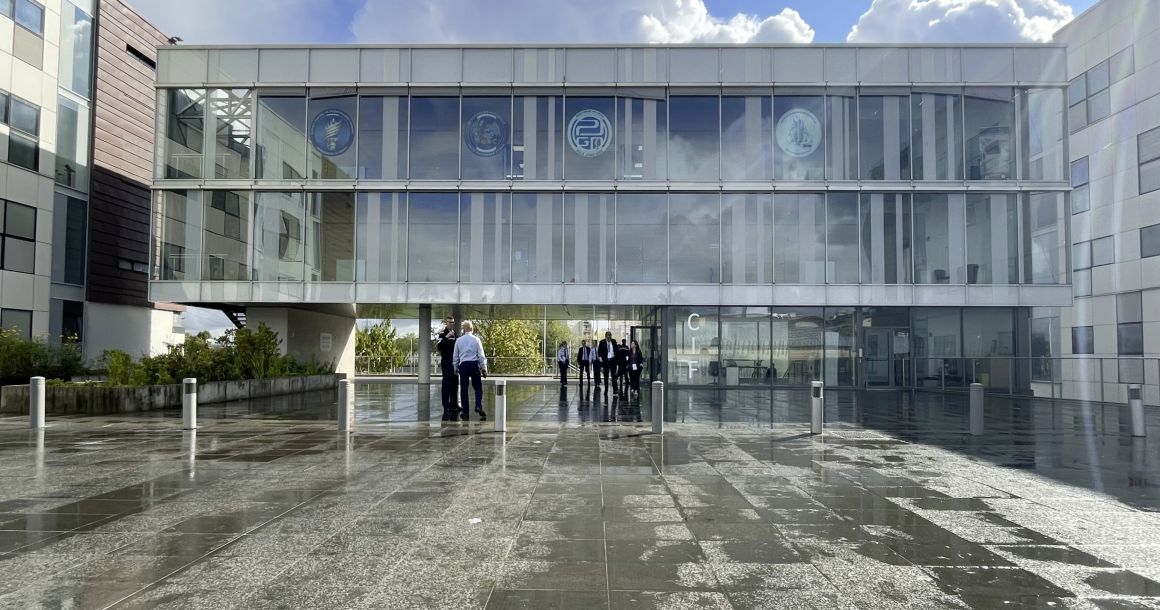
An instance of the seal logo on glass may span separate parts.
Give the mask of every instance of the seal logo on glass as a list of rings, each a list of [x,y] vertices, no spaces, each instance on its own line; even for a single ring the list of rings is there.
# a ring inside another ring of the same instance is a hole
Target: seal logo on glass
[[[785,113],[777,122],[775,136],[779,148],[787,154],[794,157],[803,157],[808,156],[816,150],[821,142],[822,128],[820,121],[812,112],[801,108],[794,108]]]
[[[354,132],[353,121],[345,112],[335,109],[328,109],[316,116],[312,122],[310,128],[311,143],[318,152],[326,156],[338,156],[348,151],[354,142]]]
[[[579,112],[569,121],[567,133],[569,144],[573,151],[583,157],[595,157],[600,155],[608,149],[612,140],[612,125],[607,116],[597,110],[587,109]]]
[[[498,154],[507,146],[507,126],[503,119],[496,113],[489,111],[481,111],[472,116],[467,122],[464,128],[464,143],[470,151],[478,156],[489,157]]]

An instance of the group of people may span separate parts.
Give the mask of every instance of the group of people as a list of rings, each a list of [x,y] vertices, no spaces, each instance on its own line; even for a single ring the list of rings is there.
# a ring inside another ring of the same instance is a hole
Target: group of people
[[[646,360],[636,340],[629,342],[623,338],[618,345],[610,332],[605,332],[605,337],[594,346],[588,346],[588,340],[583,340],[576,354],[579,381],[582,386],[587,376],[587,382],[600,387],[602,378],[606,396],[610,387],[617,396],[639,397],[640,389],[640,378]],[[561,341],[557,354],[557,364],[559,368],[561,385],[567,385],[570,362],[568,344]]]
[[[442,419],[446,421],[469,420],[469,384],[474,389],[476,412],[482,421],[487,420],[483,405],[482,378],[487,377],[487,361],[482,343],[474,333],[473,323],[465,321],[462,326],[462,334],[456,334],[455,319],[450,316],[444,319],[444,326],[439,333],[437,347],[440,354],[442,379],[441,401],[443,409]],[[460,395],[457,402],[457,390]]]

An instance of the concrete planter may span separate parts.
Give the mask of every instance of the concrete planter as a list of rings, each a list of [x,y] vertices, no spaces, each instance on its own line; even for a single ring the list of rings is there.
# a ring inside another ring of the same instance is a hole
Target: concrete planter
[[[181,384],[139,387],[112,387],[100,385],[74,386],[46,386],[46,413],[50,415],[82,414],[89,415],[102,415],[179,408],[182,402]],[[198,404],[206,404],[279,396],[334,389],[340,376],[332,374],[257,380],[229,381],[198,383]],[[5,385],[0,391],[0,414],[23,415],[28,413],[29,385]]]

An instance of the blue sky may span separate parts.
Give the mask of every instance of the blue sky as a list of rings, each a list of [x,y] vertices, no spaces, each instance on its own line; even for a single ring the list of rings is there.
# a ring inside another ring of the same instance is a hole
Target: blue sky
[[[163,30],[190,43],[358,43],[441,43],[496,42],[520,43],[635,42],[673,43],[692,42],[998,42],[1047,41],[1055,30],[1093,4],[1095,0],[241,0],[129,0]]]

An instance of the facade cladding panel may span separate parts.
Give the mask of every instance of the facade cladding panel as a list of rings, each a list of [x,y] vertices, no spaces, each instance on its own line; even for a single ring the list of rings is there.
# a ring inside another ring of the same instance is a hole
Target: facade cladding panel
[[[319,295],[392,294],[395,301],[412,305],[439,303],[545,304],[544,295],[572,294],[588,305],[660,305],[657,321],[704,319],[664,331],[672,363],[680,344],[726,350],[722,338],[752,322],[766,349],[804,355],[806,346],[821,346],[815,357],[781,358],[783,375],[824,375],[840,385],[855,384],[853,371],[840,360],[870,349],[882,362],[859,383],[954,385],[981,373],[963,374],[967,358],[1026,355],[1029,308],[1066,306],[1071,297],[1069,174],[1066,155],[1067,81],[1062,46],[885,47],[848,46],[628,47],[215,48],[182,45],[158,51],[158,129],[153,178],[151,296],[195,304],[203,294],[250,294],[267,303],[335,304]],[[996,383],[1016,383],[1010,366],[987,375]]]

